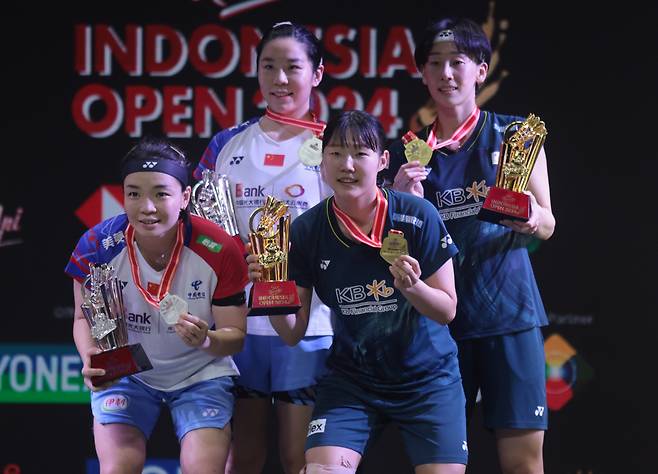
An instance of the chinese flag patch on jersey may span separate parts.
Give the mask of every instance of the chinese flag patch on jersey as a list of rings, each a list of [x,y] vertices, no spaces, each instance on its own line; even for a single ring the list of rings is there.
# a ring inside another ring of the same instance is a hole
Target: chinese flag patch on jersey
[[[158,293],[160,285],[152,282],[148,282],[147,285],[147,290],[151,295],[156,296]]]
[[[264,160],[264,165],[267,166],[278,166],[280,167],[284,165],[284,163],[285,155],[281,154],[266,154]]]

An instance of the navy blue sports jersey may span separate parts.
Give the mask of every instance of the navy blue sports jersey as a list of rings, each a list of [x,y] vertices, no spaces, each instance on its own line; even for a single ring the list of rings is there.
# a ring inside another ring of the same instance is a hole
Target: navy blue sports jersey
[[[494,184],[503,134],[509,123],[523,118],[482,111],[476,128],[464,145],[454,153],[444,149],[435,151],[429,164],[431,172],[423,183],[425,198],[434,204],[439,211],[447,229],[460,250],[454,261],[458,301],[457,314],[450,326],[452,335],[458,340],[510,333],[548,324],[547,318],[530,263],[527,246],[532,237],[515,232],[504,226],[482,221],[476,218],[490,186]],[[402,164],[406,163],[403,141],[397,140],[390,147],[390,165],[383,178],[391,182]],[[429,127],[417,134],[422,139],[427,140]]]
[[[290,278],[295,280],[298,286],[315,289],[321,300],[330,307],[334,316],[334,341],[327,364],[330,368],[373,390],[394,391],[412,390],[431,379],[438,379],[448,384],[460,379],[456,347],[447,327],[420,314],[394,286],[388,263],[380,256],[378,249],[349,240],[340,230],[332,206],[332,198],[328,198],[297,218],[292,224],[289,263]],[[448,260],[456,254],[457,250],[434,208],[426,200],[407,194],[384,189],[389,205],[383,236],[391,229],[401,230],[408,243],[409,254],[419,261],[423,280],[433,274]]]

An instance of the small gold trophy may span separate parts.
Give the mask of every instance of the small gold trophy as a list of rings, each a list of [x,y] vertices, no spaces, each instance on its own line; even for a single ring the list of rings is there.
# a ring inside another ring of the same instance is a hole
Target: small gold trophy
[[[486,198],[478,215],[480,220],[496,223],[504,219],[523,221],[528,221],[530,213],[530,204],[528,195],[522,193],[525,189],[539,153],[544,143],[547,132],[544,122],[531,113],[525,121],[514,121],[505,129],[496,177],[495,185],[490,187]]]
[[[267,196],[265,205],[252,212],[249,221],[249,238],[252,248],[252,252],[258,256],[258,261],[263,267],[261,280],[254,282],[249,297],[250,316],[259,315],[283,315],[295,313],[301,306],[295,282],[288,279],[288,261],[290,216],[287,212],[287,205],[271,196]],[[259,222],[254,226],[257,216]]]

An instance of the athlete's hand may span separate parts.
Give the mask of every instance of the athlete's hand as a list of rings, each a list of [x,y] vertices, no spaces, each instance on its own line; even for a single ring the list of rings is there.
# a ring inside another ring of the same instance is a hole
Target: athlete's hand
[[[539,213],[532,211],[539,206],[535,197],[531,192],[526,190],[524,193],[529,196],[530,201],[529,204],[530,209],[529,216],[529,220],[526,222],[521,221],[504,219],[500,221],[500,223],[510,228],[516,232],[531,235],[535,234],[539,226]]]
[[[84,383],[92,392],[99,392],[105,390],[118,382],[118,380],[113,380],[97,386],[93,385],[91,378],[97,376],[103,376],[107,372],[101,368],[91,368],[91,355],[98,354],[102,352],[100,348],[96,347],[91,347],[83,358],[83,366],[81,372]]]
[[[393,264],[389,268],[390,271],[394,278],[394,286],[398,289],[403,290],[408,289],[415,285],[420,280],[421,272],[420,266],[418,261],[409,255],[402,255],[394,260]]]
[[[394,179],[392,187],[396,190],[413,194],[419,197],[424,197],[424,189],[421,182],[427,178],[427,172],[424,166],[423,167],[419,161],[414,161],[401,166]]]
[[[249,242],[245,247],[248,253],[246,260],[248,267],[248,276],[249,280],[253,282],[260,281],[262,274],[263,267],[258,261],[258,256],[252,253],[252,247]]]
[[[181,314],[177,322],[174,326],[176,332],[186,345],[197,348],[203,345],[208,332],[208,324],[202,318],[189,314]]]

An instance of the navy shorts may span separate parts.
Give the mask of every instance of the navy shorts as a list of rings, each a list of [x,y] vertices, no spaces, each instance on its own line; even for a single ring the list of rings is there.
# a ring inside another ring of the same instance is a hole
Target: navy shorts
[[[380,432],[386,423],[394,423],[401,434],[411,461],[414,466],[437,463],[453,463],[466,464],[468,453],[466,435],[465,398],[460,380],[445,386],[435,378],[417,390],[403,393],[382,394],[369,391],[338,374],[333,374],[324,378],[318,385],[316,403],[307,434],[306,449],[324,446],[337,446],[347,448],[363,454],[370,436]]]
[[[485,427],[492,430],[501,429],[517,429],[546,430],[548,426],[548,411],[546,401],[546,367],[542,333],[540,328],[533,328],[529,330],[509,334],[458,341],[458,351],[463,384],[467,402],[467,412],[469,416],[475,406],[478,390],[481,392]]]

